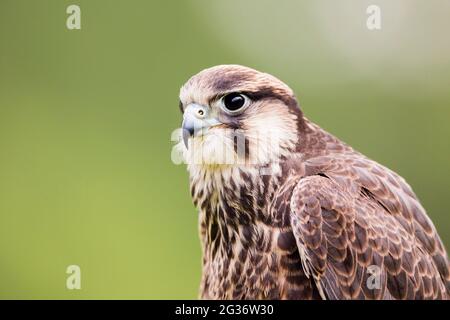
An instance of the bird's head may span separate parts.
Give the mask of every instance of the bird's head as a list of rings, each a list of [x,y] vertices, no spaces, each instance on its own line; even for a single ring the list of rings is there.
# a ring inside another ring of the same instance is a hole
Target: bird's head
[[[215,167],[239,165],[266,165],[278,159],[292,150],[298,142],[299,131],[302,126],[303,117],[293,92],[287,85],[273,76],[247,67],[236,65],[220,65],[203,70],[189,79],[182,87],[180,91],[180,108],[183,115],[183,145],[185,157],[188,164],[195,164]]]

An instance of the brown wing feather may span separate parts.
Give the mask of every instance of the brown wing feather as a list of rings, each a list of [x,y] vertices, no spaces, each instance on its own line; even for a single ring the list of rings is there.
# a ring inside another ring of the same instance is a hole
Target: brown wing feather
[[[354,157],[341,158],[312,159],[306,164],[311,167],[306,171],[319,173],[302,178],[293,191],[291,201],[291,223],[306,273],[313,277],[324,298],[333,299],[447,299],[449,290],[449,266],[447,256],[434,227],[407,184],[393,172],[365,158],[359,159],[354,153]],[[380,282],[374,282],[377,276]]]

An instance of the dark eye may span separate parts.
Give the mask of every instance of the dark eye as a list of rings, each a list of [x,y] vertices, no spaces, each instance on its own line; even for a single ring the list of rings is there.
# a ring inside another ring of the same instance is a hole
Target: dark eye
[[[247,99],[243,94],[237,93],[230,93],[223,98],[223,104],[226,109],[233,112],[238,110],[242,108],[246,105]]]

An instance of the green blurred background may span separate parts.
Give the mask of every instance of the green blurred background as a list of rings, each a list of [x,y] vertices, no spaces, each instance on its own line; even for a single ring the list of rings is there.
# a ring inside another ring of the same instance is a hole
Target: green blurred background
[[[450,217],[447,204],[450,187],[449,163],[450,111],[450,1],[279,1],[124,1],[0,0],[0,298],[101,298],[196,298],[200,276],[200,250],[197,228],[197,215],[190,200],[186,168],[171,162],[171,132],[180,125],[177,91],[187,78],[202,69],[216,64],[235,63],[247,65],[273,74],[287,82],[296,92],[307,116],[360,151],[396,171],[406,178],[419,196],[446,244],[450,248]],[[382,30],[370,32],[366,27],[366,9],[369,4],[379,4],[382,11]],[[66,290],[66,267],[72,264],[80,265],[82,273],[82,290]],[[66,6],[77,3],[81,8],[82,30],[66,29]]]

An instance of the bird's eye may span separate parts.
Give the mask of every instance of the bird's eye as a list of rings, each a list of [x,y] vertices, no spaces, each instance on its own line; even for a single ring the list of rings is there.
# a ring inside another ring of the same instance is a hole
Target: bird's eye
[[[223,105],[226,110],[226,111],[235,112],[241,109],[247,105],[248,98],[244,95],[239,93],[231,93],[223,97]]]

